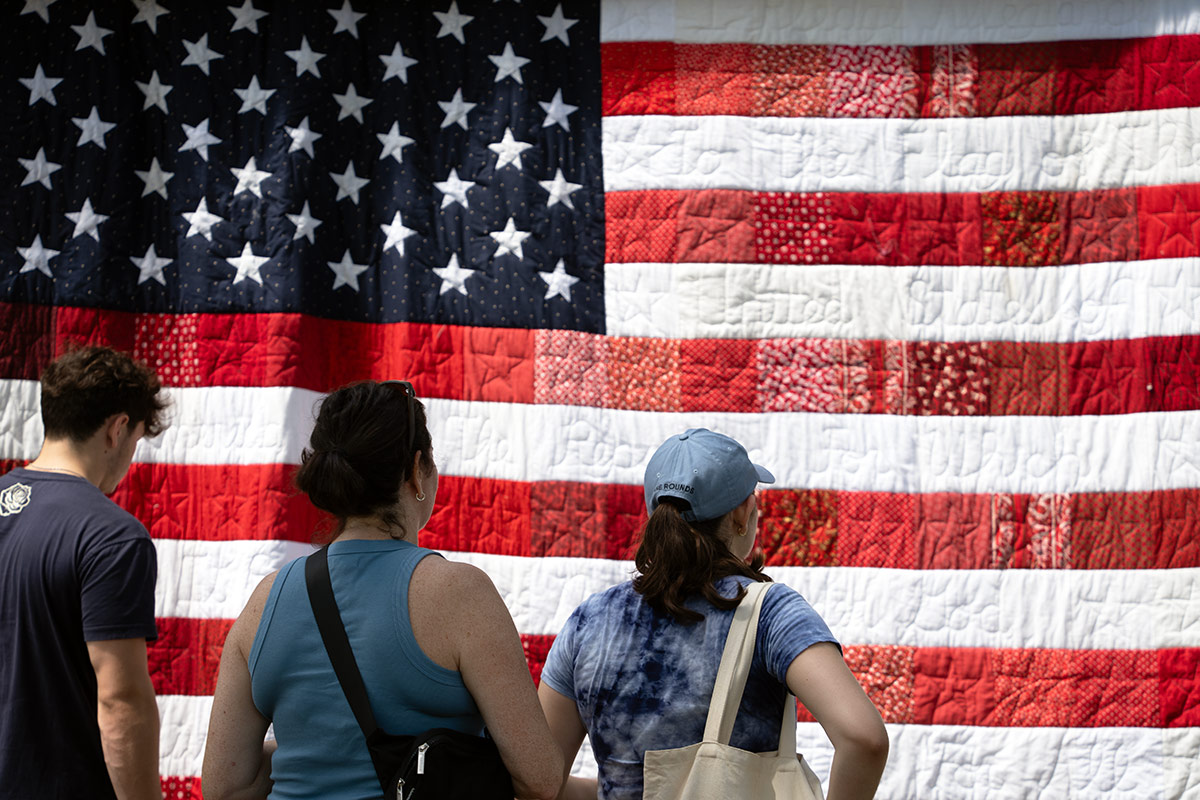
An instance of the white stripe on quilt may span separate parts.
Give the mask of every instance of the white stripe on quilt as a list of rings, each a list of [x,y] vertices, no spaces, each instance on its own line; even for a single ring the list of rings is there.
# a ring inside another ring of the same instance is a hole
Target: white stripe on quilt
[[[604,117],[602,127],[605,189],[610,192],[661,189],[743,189],[781,192],[916,192],[1077,191],[1200,182],[1200,153],[1196,152],[1193,131],[1200,128],[1200,107],[1097,114],[935,119],[855,119],[845,118],[635,115]]]
[[[1200,33],[1200,7],[1190,0],[1090,0],[1084,3],[1067,0],[961,0],[951,3],[938,0],[807,0],[798,3],[773,0],[673,0],[601,0],[601,41],[675,41],[701,43],[906,45],[1023,42],[1121,38]]]
[[[890,757],[877,798],[887,799],[979,797],[1026,800],[1030,785],[1028,779],[1014,781],[1014,776],[1037,776],[1042,796],[1127,798],[1137,800],[1149,797],[1188,798],[1189,778],[1200,743],[1196,729],[1023,727],[1019,728],[889,724]],[[160,770],[163,775],[200,775],[212,698],[207,696],[162,695],[157,698],[162,723],[160,737]],[[800,723],[797,728],[797,746],[826,786],[833,753],[832,746],[817,723]],[[583,776],[596,775],[595,759],[586,739],[571,773]]]
[[[1065,342],[1200,334],[1200,258],[1177,258],[1030,268],[970,266],[907,266],[650,263],[610,263],[605,266],[606,331],[613,336],[683,339],[710,338],[830,338],[891,340]]]
[[[1154,570],[909,570],[847,567],[827,568],[773,567],[767,572],[804,595],[844,643],[942,647],[1125,649],[1200,646],[1200,630],[1192,622],[1200,617],[1200,569]],[[156,593],[156,615],[166,617],[234,618],[261,578],[312,548],[306,544],[265,541],[218,542],[156,539],[160,577]],[[538,558],[446,552],[446,557],[476,565],[488,573],[507,604],[520,633],[555,635],[571,611],[588,596],[632,577],[633,562],[601,559],[546,557]],[[1026,618],[1028,608],[1040,609],[1037,619]]]
[[[774,471],[778,487],[909,493],[1039,493],[1145,491],[1200,487],[1200,410],[1095,416],[924,417],[868,414],[671,412],[659,413],[574,406],[516,404],[426,399],[435,451],[444,474],[523,481],[574,481],[641,485],[650,454],[667,437],[691,427],[706,427],[726,433],[744,444],[754,460]],[[311,426],[316,392],[288,387],[216,387],[173,389],[174,423],[160,438],[139,442],[136,459],[142,463],[225,464],[297,463]],[[14,414],[37,413],[37,384],[31,381],[0,381],[1,425]],[[36,448],[28,441],[0,457],[32,459]]]

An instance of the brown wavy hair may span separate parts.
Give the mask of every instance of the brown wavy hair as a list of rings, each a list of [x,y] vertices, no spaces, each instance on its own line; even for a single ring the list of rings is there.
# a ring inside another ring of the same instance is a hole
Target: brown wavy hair
[[[47,366],[41,376],[41,415],[46,438],[69,439],[76,442],[85,442],[114,414],[127,413],[131,429],[144,422],[144,437],[156,437],[166,426],[164,411],[168,404],[158,376],[148,367],[127,354],[108,347],[71,344],[61,356]]]
[[[725,598],[715,588],[715,581],[730,575],[741,575],[757,582],[771,582],[770,578],[761,571],[764,556],[759,551],[749,564],[736,557],[718,535],[723,518],[690,523],[681,516],[689,507],[685,501],[674,498],[663,498],[643,527],[634,562],[640,574],[633,579],[633,586],[657,612],[671,615],[678,623],[689,624],[702,620],[704,615],[685,606],[688,597],[699,593],[716,608],[724,610],[734,609],[745,595],[745,589],[740,587],[735,597]]]

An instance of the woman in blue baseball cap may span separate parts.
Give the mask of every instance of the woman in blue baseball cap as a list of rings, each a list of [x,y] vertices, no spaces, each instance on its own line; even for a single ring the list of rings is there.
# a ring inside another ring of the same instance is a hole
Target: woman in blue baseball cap
[[[730,437],[705,429],[692,429],[665,441],[650,458],[643,481],[648,517],[634,561],[638,572],[634,579],[592,596],[573,612],[553,644],[542,673],[539,696],[568,770],[587,734],[599,768],[598,781],[567,777],[559,798],[600,798],[604,800],[642,800],[644,753],[686,747],[702,740],[715,679],[733,614],[750,583],[771,581],[762,571],[762,552],[753,557],[757,524],[756,485],[775,481],[768,469],[752,463],[744,447]],[[842,659],[841,648],[822,619],[796,591],[779,584],[768,591],[761,610],[753,660],[729,744],[755,753],[777,749],[787,693],[795,694],[823,727],[836,749],[827,790],[829,798],[873,798],[888,755],[888,739],[880,715]]]

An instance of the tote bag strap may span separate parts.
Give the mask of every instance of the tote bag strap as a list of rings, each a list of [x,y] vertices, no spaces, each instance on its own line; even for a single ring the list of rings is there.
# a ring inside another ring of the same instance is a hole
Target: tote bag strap
[[[752,661],[761,606],[771,583],[755,582],[746,586],[746,593],[736,609],[730,626],[717,675],[704,732],[704,742],[712,741],[728,745],[739,707]],[[793,724],[795,716],[793,705]],[[792,734],[794,740],[794,723]]]

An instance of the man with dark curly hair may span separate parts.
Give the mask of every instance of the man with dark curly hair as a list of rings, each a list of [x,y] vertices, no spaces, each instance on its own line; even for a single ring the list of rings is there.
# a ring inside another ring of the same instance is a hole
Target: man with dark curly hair
[[[148,672],[146,642],[155,638],[154,591],[157,570],[155,549],[143,524],[107,498],[128,471],[138,440],[162,431],[165,401],[158,376],[126,355],[105,347],[83,347],[69,351],[45,368],[41,380],[41,409],[46,438],[37,459],[0,477],[0,653],[0,798],[162,798],[158,772],[159,717]]]

